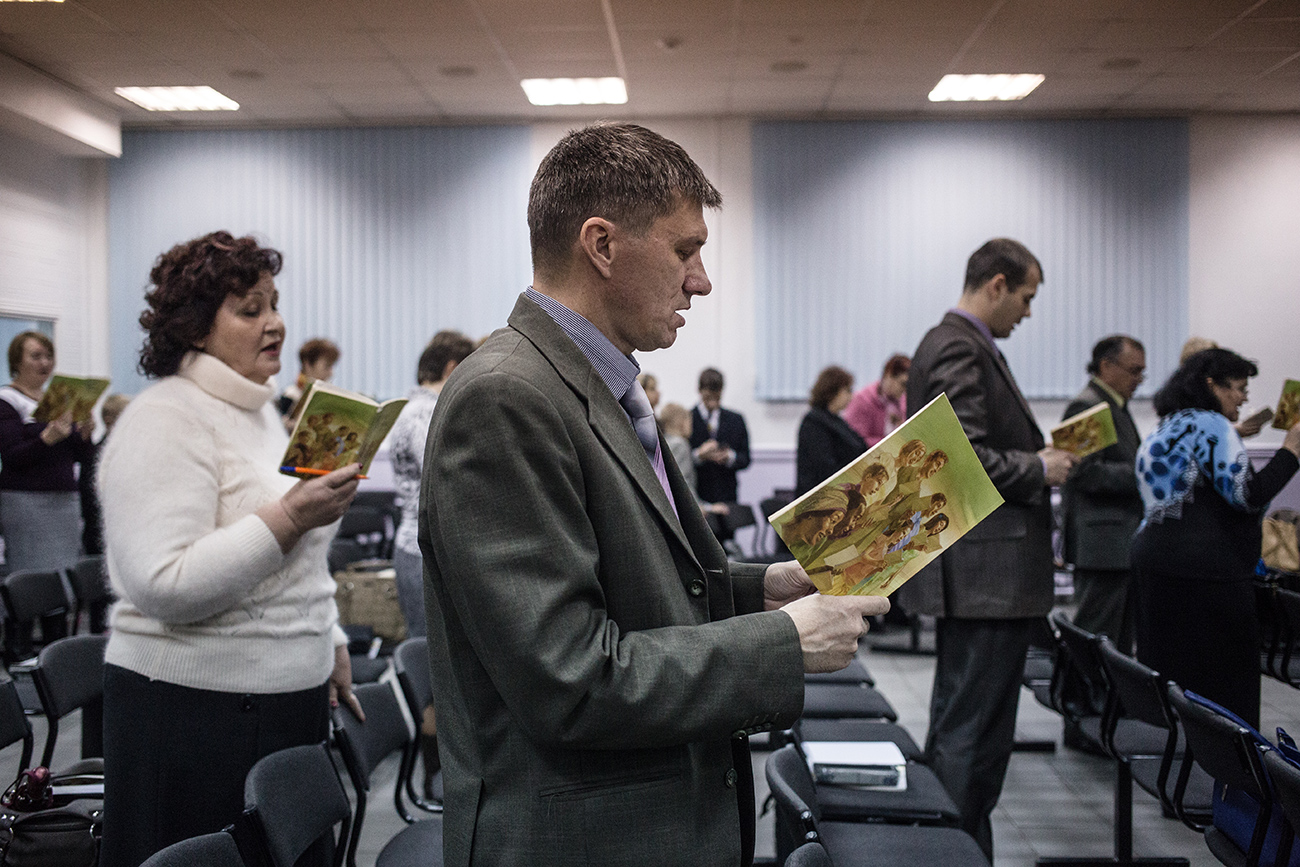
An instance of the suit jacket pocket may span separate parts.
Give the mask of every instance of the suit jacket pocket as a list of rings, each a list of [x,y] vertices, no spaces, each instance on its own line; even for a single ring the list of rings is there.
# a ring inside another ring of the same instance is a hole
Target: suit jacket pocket
[[[620,797],[626,793],[634,795],[643,789],[681,780],[681,770],[662,770],[653,772],[641,773],[613,779],[594,781],[581,781],[559,786],[544,788],[539,793],[543,799],[572,800],[595,798]]]

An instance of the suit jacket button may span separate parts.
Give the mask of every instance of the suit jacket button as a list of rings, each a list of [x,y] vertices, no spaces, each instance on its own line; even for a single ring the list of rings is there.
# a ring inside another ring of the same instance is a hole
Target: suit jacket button
[[[730,768],[726,771],[725,778],[725,784],[727,788],[735,788],[738,777],[736,770],[734,768]]]
[[[702,580],[696,579],[691,582],[689,589],[690,594],[693,596],[698,597],[703,595],[705,591],[705,585]]]

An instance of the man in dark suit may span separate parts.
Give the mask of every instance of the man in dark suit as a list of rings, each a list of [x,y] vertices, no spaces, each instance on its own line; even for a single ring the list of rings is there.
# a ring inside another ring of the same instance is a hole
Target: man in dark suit
[[[1062,483],[1074,461],[1073,455],[1046,446],[1037,422],[994,341],[1006,337],[1029,312],[1043,275],[1040,263],[1022,244],[1008,239],[992,239],[970,256],[960,302],[922,340],[912,359],[906,405],[914,413],[945,391],[982,465],[1006,502],[899,590],[900,602],[908,611],[937,617],[937,655],[926,750],[928,760],[960,809],[963,825],[992,860],[991,812],[999,797],[1013,743],[1019,688],[1029,641],[1036,624],[1050,611],[1054,595],[1049,486]]]
[[[1132,538],[1144,514],[1134,468],[1140,438],[1127,404],[1145,376],[1145,352],[1141,343],[1127,335],[1114,335],[1101,339],[1093,349],[1089,365],[1090,381],[1065,409],[1063,420],[1103,402],[1110,407],[1118,442],[1082,459],[1071,473],[1063,488],[1065,560],[1074,566],[1075,599],[1079,606],[1073,622],[1090,632],[1108,634],[1124,652],[1132,651],[1133,613],[1130,591],[1129,555]]]
[[[702,501],[714,503],[735,503],[738,491],[737,473],[749,466],[751,460],[747,427],[742,414],[721,407],[724,379],[722,373],[714,368],[707,368],[701,372],[698,383],[700,401],[692,412],[692,427],[690,442],[697,467],[697,490]]]
[[[841,668],[853,657],[865,616],[888,609],[884,600],[811,596],[811,583],[796,563],[766,567],[728,564],[657,430],[631,352],[670,347],[692,301],[712,289],[699,256],[707,235],[702,208],[720,206],[719,194],[679,146],[635,124],[600,124],[570,133],[543,160],[532,185],[528,210],[535,283],[517,302],[507,324],[456,369],[441,393],[428,440],[421,496],[420,544],[424,556],[429,645],[445,784],[444,851],[447,865],[747,864],[753,852],[754,806],[746,734],[790,724],[802,711],[803,672]]]

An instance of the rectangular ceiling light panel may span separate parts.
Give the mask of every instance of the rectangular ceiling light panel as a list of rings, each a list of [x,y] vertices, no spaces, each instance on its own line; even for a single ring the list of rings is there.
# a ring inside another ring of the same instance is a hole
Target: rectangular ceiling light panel
[[[240,105],[209,86],[178,86],[176,87],[118,87],[114,89],[118,95],[150,111],[204,111],[237,110]]]
[[[539,106],[593,104],[624,104],[628,101],[624,79],[617,77],[587,78],[526,79],[520,82],[531,104]]]
[[[967,75],[949,74],[944,76],[929,94],[929,101],[1006,101],[1023,99],[1037,87],[1046,78],[1041,74],[973,74]]]

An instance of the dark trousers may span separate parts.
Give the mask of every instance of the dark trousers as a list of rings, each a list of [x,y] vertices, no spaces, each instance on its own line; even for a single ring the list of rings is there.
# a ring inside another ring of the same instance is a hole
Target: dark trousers
[[[936,626],[937,656],[925,760],[945,786],[960,811],[962,828],[972,835],[991,862],[993,845],[990,815],[1000,795],[1014,741],[1016,713],[1027,650],[1035,628],[1041,625],[1041,618],[997,619],[938,618]]]
[[[257,759],[287,747],[323,742],[328,733],[328,685],[292,693],[263,695],[213,692],[152,680],[121,667],[106,664],[104,712],[105,801],[104,832],[100,860],[101,867],[135,867],[158,850],[183,839],[220,830],[237,819],[244,808],[244,778]]]
[[[1128,570],[1092,570],[1076,568],[1073,574],[1075,589],[1075,600],[1078,607],[1074,623],[1088,632],[1108,635],[1121,651],[1128,653],[1132,652],[1134,629],[1132,576]]]
[[[1137,582],[1137,656],[1141,662],[1176,683],[1228,708],[1255,728],[1259,728],[1261,694],[1259,660],[1260,630],[1251,575],[1215,580],[1138,569],[1135,575]]]

